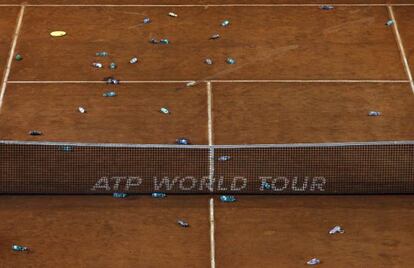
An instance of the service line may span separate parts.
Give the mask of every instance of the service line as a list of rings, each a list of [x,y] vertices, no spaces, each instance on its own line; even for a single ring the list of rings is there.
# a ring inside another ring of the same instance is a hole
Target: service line
[[[200,81],[198,82],[215,83],[410,83],[410,80],[305,80],[301,79],[293,80],[279,80],[218,80]],[[108,83],[105,81],[46,81],[39,81],[31,80],[33,81],[26,80],[28,81],[7,81],[8,84],[103,84]],[[195,81],[193,80],[125,80],[121,80],[121,83],[128,84],[153,83],[187,83]]]
[[[358,4],[347,4],[345,3],[341,4],[321,3],[307,4],[305,3],[291,4],[241,4],[233,3],[235,4],[27,4],[27,6],[34,7],[317,7],[328,4],[339,7],[373,7],[396,6],[414,6],[414,3],[398,4],[386,4],[382,3],[374,4],[366,4],[362,3]],[[10,5],[3,5],[6,6],[17,6],[12,4]]]

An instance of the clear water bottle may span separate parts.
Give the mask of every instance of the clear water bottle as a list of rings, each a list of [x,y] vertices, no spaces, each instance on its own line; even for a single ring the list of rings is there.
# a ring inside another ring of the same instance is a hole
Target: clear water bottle
[[[13,244],[15,245],[12,245],[12,250],[14,251],[21,252],[25,251],[29,251],[29,248],[24,246],[17,245]]]
[[[151,19],[147,17],[145,18],[144,18],[143,22],[144,24],[148,24],[151,23]]]
[[[110,92],[106,92],[102,95],[105,97],[113,97],[117,96],[116,92],[112,91],[108,91]]]
[[[228,20],[224,20],[221,24],[222,27],[226,27],[230,25],[230,21]]]
[[[213,64],[213,60],[209,58],[207,58],[206,60],[205,58],[205,63],[208,65],[212,65]]]
[[[179,226],[180,224],[180,226],[185,228],[189,227],[189,223],[183,220],[178,220],[177,222]]]
[[[161,39],[160,42],[162,44],[168,44],[171,42],[167,39]]]
[[[221,38],[220,37],[220,35],[218,34],[214,34],[209,38],[213,40]]]
[[[40,131],[36,130],[33,130],[29,132],[29,135],[34,136],[40,136],[44,134]]]
[[[320,9],[330,11],[328,10],[332,10],[335,8],[331,5],[324,5],[320,7]]]
[[[94,62],[93,64],[92,62],[92,66],[99,69],[102,68],[103,68],[103,64],[98,62]]]
[[[153,198],[157,198],[161,199],[166,197],[166,194],[161,192],[154,192],[153,194],[152,192],[152,196]]]
[[[109,53],[104,51],[99,51],[101,52],[97,52],[96,55],[97,56],[101,57],[105,57],[109,56]]]
[[[227,65],[228,64],[232,64],[231,65],[236,63],[235,59],[234,59],[230,57],[229,56],[226,60]]]
[[[374,117],[382,115],[381,114],[381,112],[375,111],[371,111],[367,114],[370,116],[374,116]]]
[[[329,234],[333,235],[334,234],[340,233],[341,234],[345,232],[343,228],[340,226],[336,226],[330,230],[329,233]]]
[[[220,197],[220,201],[225,202],[235,202],[236,200],[237,199],[233,196],[229,195],[221,195]]]
[[[188,139],[186,138],[179,138],[176,140],[176,144],[181,145],[189,145],[190,143]]]
[[[263,182],[262,185],[263,189],[268,190],[270,190],[272,188],[270,183],[266,182]]]
[[[391,19],[387,21],[385,25],[389,27],[393,25],[395,23],[394,20]]]
[[[131,58],[129,62],[131,63],[129,64],[136,64],[138,62],[138,58],[136,57],[132,57],[134,58]]]
[[[310,260],[306,263],[309,265],[315,265],[320,264],[320,260],[316,258],[314,258]]]
[[[128,194],[124,193],[113,193],[113,198],[125,198],[129,195]]]
[[[163,106],[160,110],[160,112],[166,114],[170,114],[170,112],[168,108],[164,107]]]
[[[231,157],[229,156],[220,156],[218,159],[218,161],[227,161],[231,159]]]
[[[106,78],[105,77],[105,81],[108,83],[106,84],[112,84],[116,85],[120,83],[121,82],[117,79],[110,77]]]
[[[72,152],[73,150],[72,146],[64,145],[66,146],[62,146],[62,151],[65,152]]]
[[[189,87],[195,86],[197,83],[196,81],[191,81],[187,83],[186,86]]]

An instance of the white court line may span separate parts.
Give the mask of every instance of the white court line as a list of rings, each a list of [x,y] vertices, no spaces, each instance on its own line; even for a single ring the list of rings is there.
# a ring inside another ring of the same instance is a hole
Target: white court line
[[[108,82],[104,81],[9,81],[6,83],[13,84],[105,84]],[[174,80],[171,81],[167,80],[163,81],[159,80],[152,80],[144,81],[146,80],[132,81],[125,81],[121,80],[121,83],[132,83],[130,84],[137,83],[186,83],[194,81],[192,80],[187,80],[189,81],[183,80],[178,80],[180,81]]]
[[[210,187],[211,191],[213,191],[213,187],[215,170],[215,165],[214,161],[215,157],[215,151],[213,145],[214,145],[213,136],[213,116],[212,107],[213,103],[212,96],[212,85],[210,81],[208,81],[207,84],[207,98],[208,120],[208,131],[209,153],[209,179]]]
[[[210,200],[210,252],[211,264],[211,268],[215,268],[216,267],[215,260],[215,227],[214,208],[214,200],[212,197]]]
[[[208,110],[208,134],[209,146],[212,146],[213,144],[213,127],[212,108],[212,86],[210,80],[207,84]]]
[[[324,5],[331,5],[341,7],[373,7],[396,6],[414,6],[414,4],[373,4],[338,4],[326,3],[304,4],[240,4],[234,3],[236,4],[157,4],[119,4],[65,4],[61,5],[57,4],[27,4],[27,6],[34,7],[318,7]],[[11,6],[16,6],[12,4]],[[8,4],[4,6],[9,6]]]
[[[409,65],[406,55],[403,43],[399,32],[398,25],[398,24],[394,15],[394,14],[393,10],[391,6],[388,6],[388,10],[391,18],[394,22],[394,31],[399,48],[401,56],[408,78],[410,82],[411,88],[414,94],[414,84],[412,74]]]
[[[21,6],[15,31],[14,34],[11,46],[9,53],[9,56],[6,68],[4,72],[3,80],[0,91],[0,112],[1,110],[5,93],[7,85],[10,72],[11,66],[13,59],[17,42],[19,36],[23,18],[24,13],[25,9],[25,5]]]
[[[410,83],[410,80],[304,80],[298,79],[300,80],[217,80],[201,81],[199,82],[224,83]],[[7,81],[7,83],[12,84],[106,84],[106,81]],[[125,81],[121,80],[121,83],[132,84],[137,83],[187,83],[195,80],[164,80],[166,81],[158,80],[152,80],[144,81],[146,80],[129,81]]]
[[[211,80],[211,82],[218,83],[408,83],[411,81],[407,80]]]

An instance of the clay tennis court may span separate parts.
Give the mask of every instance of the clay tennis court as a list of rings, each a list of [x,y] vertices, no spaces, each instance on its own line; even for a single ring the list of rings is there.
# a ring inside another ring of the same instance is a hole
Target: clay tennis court
[[[0,191],[0,259],[4,267],[216,267],[303,267],[310,258],[320,258],[322,267],[410,267],[414,264],[409,256],[414,238],[410,223],[414,220],[412,195],[389,195],[414,193],[414,85],[412,76],[414,48],[414,4],[406,1],[350,0],[335,1],[334,10],[321,10],[319,1],[224,1],[159,1],[155,4],[142,1],[55,1],[31,0],[26,3],[10,0],[0,6],[0,70],[2,74],[0,101]],[[218,194],[239,194],[235,203],[221,203]],[[329,235],[329,229],[340,224],[345,230],[345,234]],[[29,246],[30,252],[12,252],[11,244]],[[103,79],[109,75],[121,80],[120,85],[107,85]],[[169,45],[153,45],[150,38],[169,38]],[[148,194],[155,191],[170,193],[165,199],[154,199]],[[108,194],[119,191],[133,194],[124,199],[117,199]],[[52,39],[49,32],[63,29],[68,35]],[[189,138],[191,145],[174,145],[178,137]],[[188,220],[190,228],[182,228],[176,222],[180,219]],[[95,69],[90,64],[97,61],[104,63],[104,69]],[[109,57],[95,57],[97,51],[109,51]],[[42,136],[28,136],[30,130],[42,130]],[[117,97],[105,98],[102,94],[114,90]],[[368,116],[368,111],[381,111],[381,117]],[[226,57],[233,57],[237,64],[227,65]],[[224,19],[232,21],[229,27],[219,26]],[[138,57],[137,65],[128,63],[132,56]],[[217,40],[208,39],[215,32],[222,36]],[[171,113],[167,115],[158,111],[167,106]],[[141,23],[146,16],[152,19],[150,25]],[[114,61],[118,66],[114,71],[107,67]],[[178,18],[168,17],[168,12],[177,12]],[[78,113],[79,106],[86,107],[87,113]],[[213,59],[214,65],[204,64],[206,58]],[[221,161],[220,156],[230,156],[230,161]],[[16,54],[22,55],[23,60],[15,61]],[[271,188],[263,189],[265,181]],[[386,27],[387,20],[395,23]]]

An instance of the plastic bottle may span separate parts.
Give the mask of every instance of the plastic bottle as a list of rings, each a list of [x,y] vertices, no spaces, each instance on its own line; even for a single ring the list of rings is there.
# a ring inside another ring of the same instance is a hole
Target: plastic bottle
[[[232,64],[231,65],[236,63],[235,59],[229,57],[229,58],[226,59],[226,63],[228,64]]]
[[[230,21],[228,20],[224,20],[221,24],[222,27],[226,27],[230,25]]]
[[[101,57],[105,57],[109,56],[109,53],[108,53],[104,51],[99,51],[101,52],[97,52],[96,55],[97,56]]]
[[[229,195],[221,195],[220,197],[220,201],[225,202],[235,202],[236,200],[237,199],[233,196]]]
[[[126,198],[128,195],[129,194],[123,193],[113,193],[113,197],[116,198]]]
[[[108,92],[106,92],[102,95],[105,97],[113,97],[117,96],[116,92],[112,91]]]
[[[227,161],[231,159],[231,157],[229,156],[221,156],[217,159],[220,161]]]
[[[28,251],[29,249],[30,248],[18,245],[12,245],[12,250],[15,251],[21,252],[24,251]]]
[[[153,194],[152,192],[152,197],[155,198],[165,198],[166,196],[166,194],[164,193],[158,192],[154,192]]]

